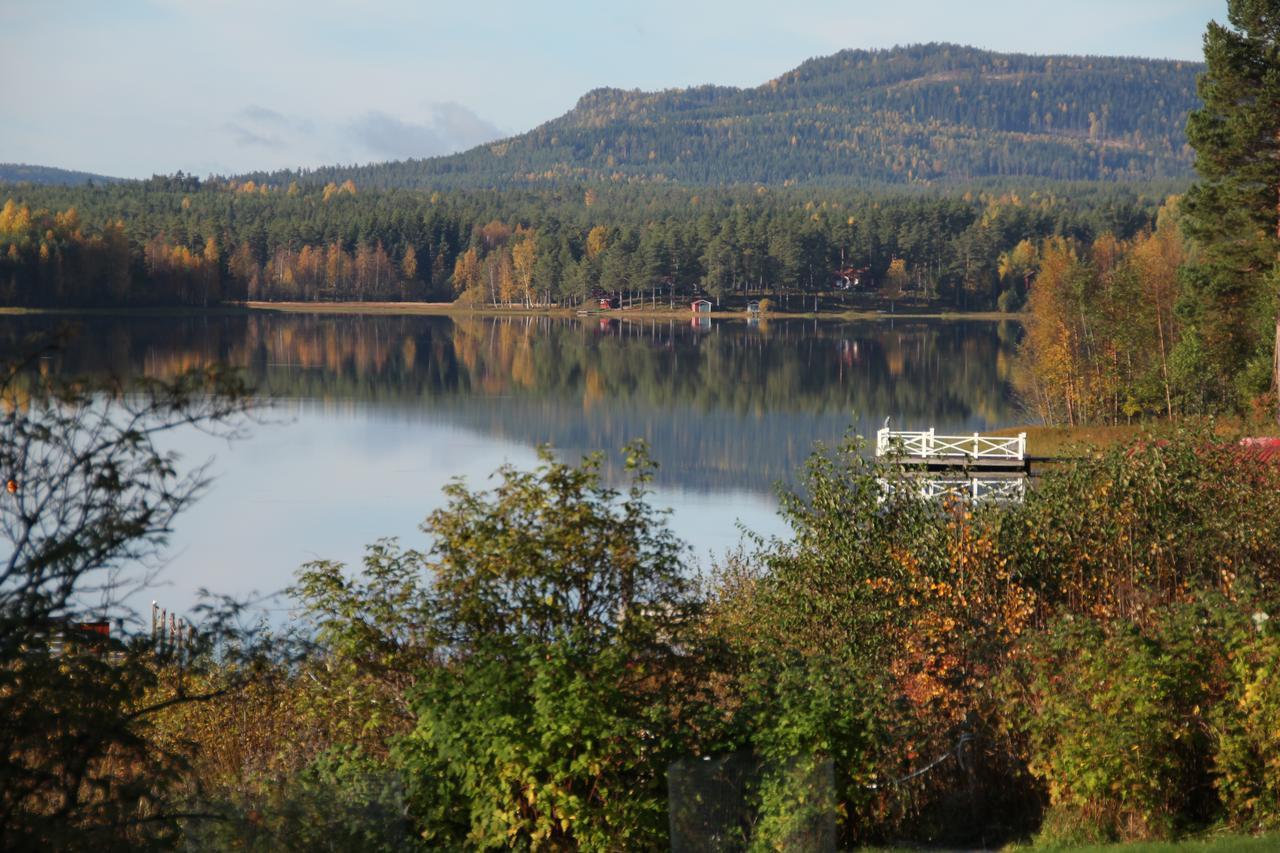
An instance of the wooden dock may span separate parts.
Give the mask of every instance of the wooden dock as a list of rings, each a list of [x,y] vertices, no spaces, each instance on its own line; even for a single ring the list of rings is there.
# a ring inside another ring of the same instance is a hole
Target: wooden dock
[[[985,436],[979,433],[963,435],[938,435],[934,429],[923,431],[893,430],[886,426],[877,432],[876,457],[889,459],[902,465],[930,471],[943,471],[961,468],[971,471],[1029,472],[1031,459],[1026,452],[1026,432],[1014,436]]]

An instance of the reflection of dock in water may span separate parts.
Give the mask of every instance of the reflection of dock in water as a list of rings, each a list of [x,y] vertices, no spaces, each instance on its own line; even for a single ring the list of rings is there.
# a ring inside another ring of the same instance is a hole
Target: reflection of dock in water
[[[945,476],[925,475],[903,478],[896,486],[884,480],[883,484],[889,489],[901,487],[911,490],[922,500],[942,500],[951,499],[975,502],[1021,502],[1025,497],[1029,476],[1020,472],[1002,474],[995,472],[970,476]]]

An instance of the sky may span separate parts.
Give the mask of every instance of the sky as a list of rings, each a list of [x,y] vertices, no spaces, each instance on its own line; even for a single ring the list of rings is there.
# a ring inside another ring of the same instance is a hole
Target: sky
[[[359,163],[445,154],[530,129],[569,110],[583,93],[602,86],[651,90],[706,84],[757,86],[809,59],[847,49],[943,41],[1011,52],[1122,55],[1199,61],[1206,22],[1225,19],[1226,0],[738,0],[616,0],[484,0],[0,0],[0,161],[46,165],[123,177],[174,173],[233,175],[253,170]]]

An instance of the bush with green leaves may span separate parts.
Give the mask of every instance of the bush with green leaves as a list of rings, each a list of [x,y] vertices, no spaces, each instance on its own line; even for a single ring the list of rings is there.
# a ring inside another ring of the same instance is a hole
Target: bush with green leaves
[[[1213,714],[1219,742],[1215,757],[1215,783],[1229,823],[1249,830],[1274,829],[1280,825],[1280,637],[1272,613],[1257,609],[1250,615],[1249,624],[1237,632],[1229,648],[1230,680],[1226,695]]]
[[[801,488],[781,494],[782,513],[794,532],[790,539],[761,543],[757,551],[736,555],[722,566],[711,621],[739,658],[735,687],[745,738],[763,764],[758,832],[765,838],[786,831],[824,800],[794,784],[808,777],[787,770],[811,761],[831,761],[834,793],[824,807],[837,823],[842,844],[883,840],[912,824],[918,831],[935,794],[951,786],[955,767],[948,764],[903,786],[896,782],[957,745],[966,711],[955,706],[926,708],[930,699],[904,696],[902,672],[893,665],[909,654],[902,639],[917,634],[926,596],[950,572],[951,515],[936,504],[919,500],[911,482],[890,466],[865,457],[858,441],[813,454]],[[916,837],[932,838],[932,827]]]
[[[856,444],[812,459],[803,492],[782,496],[795,537],[728,561],[714,600],[713,623],[742,659],[736,690],[749,744],[776,760],[787,750],[833,758],[843,841],[875,841],[906,830],[921,841],[995,831],[1015,834],[1035,825],[1042,800],[1058,807],[1050,820],[1063,821],[1068,808],[1084,813],[1099,837],[1163,835],[1217,816],[1207,719],[1226,688],[1226,626],[1238,623],[1246,600],[1266,609],[1280,594],[1280,469],[1257,463],[1237,446],[1205,430],[1146,438],[1050,472],[1017,505],[976,507],[919,502],[894,472],[858,455]],[[1140,748],[1123,755],[1091,753],[1090,730],[1105,725]],[[1011,723],[1014,709],[1030,695],[1054,711],[1033,726]],[[1078,695],[1029,684],[1070,663]],[[1003,693],[996,686],[1012,664],[1023,692]],[[1185,614],[1215,599],[1208,627]],[[839,678],[849,694],[834,703],[831,682]],[[1107,721],[1123,710],[1135,721],[1132,728]],[[1018,669],[1029,660],[1055,661],[1044,669]]]
[[[1024,503],[1001,515],[996,533],[1000,552],[1016,565],[1019,581],[1034,593],[1041,611],[1144,621],[1155,608],[1209,591],[1258,596],[1260,601],[1280,598],[1280,466],[1262,462],[1232,441],[1203,428],[1173,430],[1112,448],[1040,477]]]
[[[280,850],[318,850],[381,853],[421,849],[406,811],[404,785],[395,770],[355,749],[334,748],[319,755],[297,774],[268,785],[256,785],[228,792],[228,799],[208,804],[218,819],[193,822],[186,829],[184,840],[189,849],[231,849],[269,853]]]
[[[329,719],[401,777],[415,834],[438,847],[662,848],[669,842],[666,772],[670,762],[737,754],[755,768],[733,807],[743,844],[787,846],[797,838],[825,839],[834,823],[839,842],[1006,840],[1033,829],[1047,804],[1046,839],[1164,836],[1220,819],[1266,826],[1273,796],[1272,666],[1246,615],[1274,605],[1280,578],[1280,471],[1252,463],[1236,446],[1205,433],[1181,432],[1110,451],[1044,476],[1021,505],[979,506],[923,502],[892,467],[864,457],[855,443],[813,456],[803,488],[781,497],[794,536],[739,552],[700,593],[689,579],[680,547],[648,503],[649,461],[640,448],[630,450],[631,487],[622,493],[604,484],[598,457],[574,468],[546,456],[532,472],[503,468],[488,492],[450,485],[447,504],[425,522],[433,544],[422,554],[379,542],[358,579],[329,563],[309,566],[298,588],[319,628]]]
[[[834,848],[836,829],[842,815],[866,816],[876,799],[875,771],[880,732],[874,712],[878,704],[869,694],[876,686],[854,677],[837,661],[816,656],[808,660],[793,658],[773,661],[774,667],[758,662],[747,681],[752,725],[750,742],[761,768],[755,803],[756,814],[750,840],[752,850]]]
[[[694,631],[698,600],[678,543],[646,498],[653,467],[642,444],[625,450],[630,484],[624,493],[604,484],[598,455],[575,467],[555,461],[547,450],[532,472],[503,467],[492,491],[472,491],[459,481],[446,488],[448,502],[423,524],[433,543],[423,563],[430,577],[426,598],[438,661],[421,669],[410,697],[416,724],[395,748],[422,836],[435,845],[654,849],[666,846],[666,765],[691,748],[694,717],[704,712],[698,638]]]
[[[1025,680],[1021,691],[1008,697],[1007,710],[1027,739],[1029,771],[1045,785],[1051,810],[1044,830],[1047,840],[1091,841],[1166,838],[1210,820],[1217,808],[1213,784],[1213,739],[1209,713],[1216,700],[1224,660],[1223,625],[1209,608],[1186,604],[1167,609],[1147,631],[1127,621],[1104,623],[1067,616],[1025,645],[1016,668]],[[1069,828],[1085,837],[1054,839],[1054,832]]]

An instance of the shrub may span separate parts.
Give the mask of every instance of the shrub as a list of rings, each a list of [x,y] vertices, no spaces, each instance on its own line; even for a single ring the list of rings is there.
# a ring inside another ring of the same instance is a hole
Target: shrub
[[[1255,830],[1280,827],[1280,639],[1269,615],[1264,611],[1255,611],[1253,623],[1241,631],[1230,653],[1231,679],[1227,694],[1215,714],[1219,737],[1219,747],[1215,757],[1216,785],[1224,804],[1227,818],[1232,824]]]
[[[1117,616],[1140,624],[1164,605],[1187,600],[1202,592],[1218,591],[1229,597],[1249,591],[1266,598],[1280,596],[1280,466],[1264,464],[1240,452],[1240,447],[1205,432],[1180,431],[1159,438],[1150,436],[1127,446],[1114,447],[1083,464],[1066,466],[1041,478],[1024,503],[998,518],[998,554],[1011,561],[1018,579],[1035,595],[1042,614],[1072,613],[1106,620]]]
[[[1042,840],[1059,843],[1166,838],[1210,819],[1218,808],[1212,782],[1213,765],[1209,713],[1220,692],[1227,628],[1216,602],[1213,608],[1183,604],[1163,610],[1145,631],[1125,620],[1103,622],[1066,616],[1022,646],[1020,662],[1012,671],[1020,676],[1021,707],[1008,698],[1014,724],[1026,736],[1028,769],[1046,785],[1050,811],[1041,830]]]
[[[767,543],[760,553],[738,557],[722,568],[721,597],[714,603],[713,624],[747,662],[747,673],[738,685],[753,746],[779,776],[773,789],[766,771],[761,821],[786,829],[797,815],[768,802],[803,801],[789,782],[808,777],[786,772],[798,762],[831,759],[842,844],[884,840],[906,831],[924,840],[963,838],[983,818],[975,804],[990,783],[986,771],[954,759],[959,744],[970,743],[985,714],[984,683],[1009,640],[1008,629],[1026,619],[1027,605],[985,532],[989,521],[920,500],[900,474],[860,455],[856,442],[812,456],[803,489],[782,495],[783,512],[795,533],[792,541]],[[953,792],[963,789],[961,808]]]
[[[230,799],[212,804],[221,814],[221,820],[199,822],[188,826],[185,839],[189,849],[229,849],[253,851],[302,850],[365,851],[376,853],[421,849],[421,844],[415,839],[405,813],[403,784],[395,771],[356,750],[335,749],[320,755],[298,774],[266,784],[256,784],[231,793]]]
[[[875,742],[874,699],[866,695],[867,685],[844,669],[836,660],[815,656],[808,659],[792,659],[785,665],[774,659],[771,666],[758,664],[750,679],[752,728],[751,739],[762,768],[758,800],[758,817],[752,836],[753,849],[787,849],[800,845],[808,849],[823,849],[817,840],[832,835],[840,812],[856,820],[872,813],[876,807]]]
[[[652,466],[642,445],[626,450],[631,489],[622,494],[601,483],[599,456],[574,467],[554,462],[547,451],[534,472],[500,469],[501,482],[491,492],[472,492],[458,482],[447,488],[448,505],[432,514],[424,527],[435,541],[427,562],[434,635],[439,638],[443,661],[426,672],[411,696],[417,724],[396,750],[408,776],[412,806],[425,836],[436,845],[566,847],[585,850],[662,848],[667,828],[665,770],[670,761],[690,748],[690,715],[707,701],[696,698],[698,652],[692,629],[696,600],[682,561],[681,547],[645,500]]]
[[[442,820],[444,813],[425,823],[432,844],[489,848],[512,844],[537,848],[565,846],[586,850],[663,848],[667,830],[665,767],[675,755],[679,729],[671,725],[664,702],[645,688],[651,675],[634,659],[635,649],[619,643],[599,649],[577,637],[544,643],[529,641],[476,651],[466,663],[438,670],[417,692],[419,723],[401,755],[415,782],[415,802],[439,809],[447,796],[456,797],[455,811],[465,822]]]

